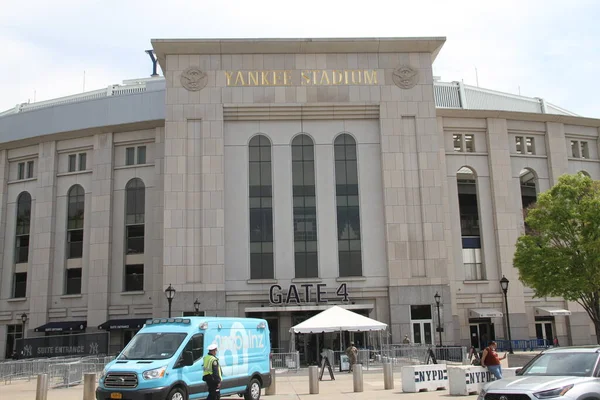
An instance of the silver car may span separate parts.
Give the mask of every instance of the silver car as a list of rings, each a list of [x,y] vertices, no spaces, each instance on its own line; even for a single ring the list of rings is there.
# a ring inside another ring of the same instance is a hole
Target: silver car
[[[544,351],[534,358],[521,369],[517,371],[517,376],[491,382],[485,385],[479,395],[478,400],[541,400],[558,398],[566,400],[600,400],[600,372],[599,368],[600,346],[585,346],[581,347],[559,347]]]

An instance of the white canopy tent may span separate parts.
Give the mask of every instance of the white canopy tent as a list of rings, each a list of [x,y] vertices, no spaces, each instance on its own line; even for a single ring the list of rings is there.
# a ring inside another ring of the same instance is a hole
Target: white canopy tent
[[[377,331],[380,333],[387,329],[387,324],[375,320],[356,313],[339,306],[333,306],[289,329],[292,334],[292,343],[294,343],[294,334],[305,334],[340,332],[340,350],[342,350],[342,332],[346,331],[353,332],[368,332]],[[381,334],[380,336],[380,344],[381,342]]]

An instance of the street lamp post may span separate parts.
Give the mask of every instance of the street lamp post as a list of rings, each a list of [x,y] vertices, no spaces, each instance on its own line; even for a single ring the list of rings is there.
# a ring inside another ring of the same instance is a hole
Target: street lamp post
[[[443,329],[441,325],[440,310],[440,300],[441,296],[440,296],[437,291],[434,297],[436,302],[437,309],[438,323],[437,331],[439,335],[439,341],[441,347],[443,345],[442,340],[442,333]]]
[[[502,279],[500,281],[501,288],[503,292],[506,312],[507,331],[509,343],[509,354],[514,354],[513,351],[510,323],[510,318],[507,299],[507,294],[509,282],[509,280],[503,275]]]
[[[171,318],[171,310],[172,302],[175,296],[176,292],[176,290],[172,287],[171,283],[166,290],[165,288],[165,295],[168,301],[168,317]]]
[[[199,315],[200,307],[201,303],[197,297],[194,303],[195,315],[197,316]]]
[[[25,338],[25,325],[28,320],[28,315],[25,313],[24,312],[21,316],[22,326],[22,336],[24,340]]]

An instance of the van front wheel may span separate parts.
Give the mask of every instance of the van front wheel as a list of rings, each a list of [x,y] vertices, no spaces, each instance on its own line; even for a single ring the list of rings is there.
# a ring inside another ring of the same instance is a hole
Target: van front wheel
[[[245,394],[245,400],[259,400],[261,395],[261,387],[260,383],[256,378],[252,378],[248,386],[247,390]]]
[[[167,400],[186,400],[186,396],[185,393],[182,388],[178,387],[174,387],[169,393],[167,397]]]

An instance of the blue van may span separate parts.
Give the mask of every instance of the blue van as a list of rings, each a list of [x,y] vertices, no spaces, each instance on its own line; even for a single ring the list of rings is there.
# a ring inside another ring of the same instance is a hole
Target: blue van
[[[207,353],[208,345],[215,343],[218,347],[217,354],[222,368],[223,378],[221,389],[221,396],[238,395],[246,399],[259,400],[262,388],[271,385],[270,364],[270,340],[267,320],[250,318],[186,317],[183,318],[163,318],[148,320],[144,326],[135,336],[115,360],[107,364],[100,377],[96,395],[96,400],[178,400],[206,398],[208,394],[207,384],[203,381],[203,358]]]

